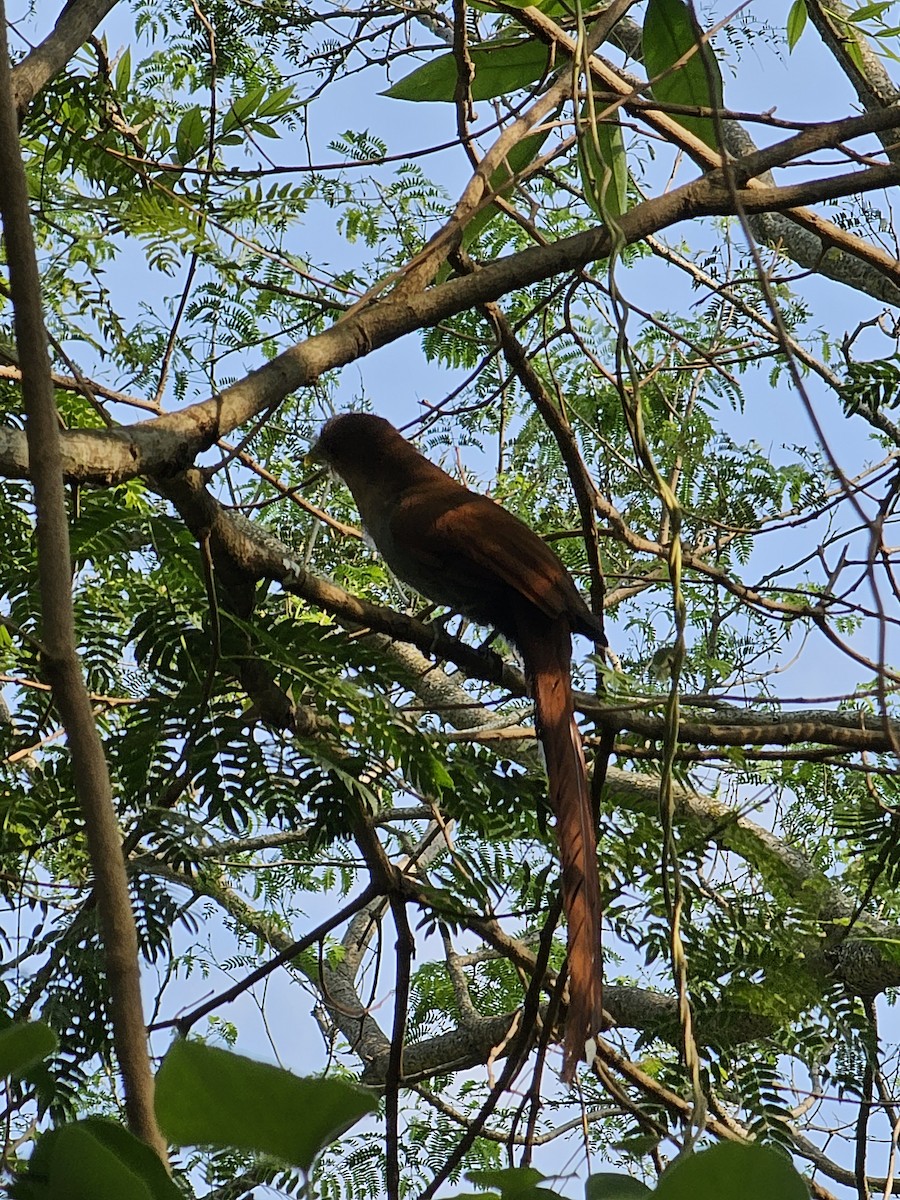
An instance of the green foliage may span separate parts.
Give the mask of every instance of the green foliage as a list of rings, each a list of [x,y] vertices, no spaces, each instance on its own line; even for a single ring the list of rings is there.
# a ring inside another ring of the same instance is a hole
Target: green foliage
[[[900,367],[894,358],[884,360],[849,362],[847,370],[847,376],[842,392],[842,399],[847,416],[852,415],[864,407],[872,412],[877,412],[883,408],[895,408],[900,401]]]
[[[653,1192],[637,1179],[608,1172],[593,1173],[586,1181],[585,1192],[587,1200],[635,1200],[652,1195],[664,1200],[715,1200],[724,1195],[734,1196],[739,1200],[754,1200],[763,1195],[774,1200],[807,1200],[809,1193],[802,1179],[784,1157],[760,1146],[730,1142],[690,1155],[676,1163],[665,1173]],[[509,1168],[472,1171],[467,1176],[478,1187],[480,1197],[490,1188],[489,1195],[497,1200],[535,1200],[560,1194],[544,1186],[544,1176],[533,1168]],[[455,1200],[475,1200],[475,1194],[456,1193]]]
[[[649,0],[642,30],[642,46],[645,66],[653,87],[654,97],[662,103],[709,108],[721,108],[723,103],[721,74],[716,59],[707,42],[700,40],[700,32],[691,8],[682,0]],[[714,119],[675,113],[672,118],[716,150],[719,140]]]
[[[804,1181],[784,1156],[762,1146],[741,1145],[730,1142],[717,1145],[702,1153],[690,1156],[673,1165],[662,1178],[655,1194],[662,1200],[712,1200],[726,1193],[738,1200],[753,1200],[762,1195],[778,1200],[807,1200],[809,1193]]]
[[[805,0],[793,0],[788,16],[786,29],[789,50],[792,50],[799,40],[806,26],[808,18],[808,13]]]
[[[586,1182],[585,1192],[586,1200],[641,1200],[651,1194],[650,1189],[640,1181],[628,1176],[617,1175],[610,1172],[600,1172],[591,1175]]]
[[[503,163],[492,174],[490,180],[490,190],[493,195],[505,197],[516,182],[521,172],[525,171],[538,156],[548,136],[549,130],[523,138],[505,156]],[[492,203],[479,211],[466,225],[463,241],[464,246],[471,246],[500,210]]]
[[[30,1022],[10,1025],[0,1031],[0,1077],[20,1077],[30,1067],[54,1052],[58,1045],[58,1041],[52,1029],[43,1022]]]
[[[841,836],[852,840],[858,856],[857,868],[879,893],[886,892],[891,903],[900,881],[900,846],[898,840],[900,787],[897,780],[890,775],[884,775],[875,783],[868,785],[859,779],[848,779],[838,796],[834,816],[835,827]]]
[[[377,1104],[372,1094],[336,1080],[298,1078],[285,1071],[199,1043],[178,1041],[169,1050],[157,1076],[156,1102],[161,1128],[176,1143],[202,1142],[255,1151],[286,1160],[307,1173],[321,1150]],[[15,1181],[9,1194],[19,1200],[174,1200],[183,1193],[167,1174],[156,1154],[117,1123],[92,1117],[51,1131],[39,1139],[26,1170]]]
[[[177,1200],[183,1194],[166,1172],[156,1153],[122,1127],[111,1121],[92,1118],[63,1126],[44,1135],[38,1142],[25,1174],[11,1187],[10,1195],[16,1200]]]
[[[521,1168],[487,1169],[468,1172],[468,1178],[479,1188],[479,1192],[491,1188],[490,1196],[502,1200],[539,1200],[543,1197],[556,1197],[558,1193],[540,1186],[545,1177],[534,1168],[522,1167]]]
[[[579,166],[584,192],[592,209],[601,220],[610,221],[623,214],[627,205],[628,170],[623,136],[617,112],[601,120],[593,120],[595,109],[601,102],[586,100],[581,113],[582,126],[579,138]]]
[[[308,1171],[320,1150],[377,1106],[374,1095],[334,1079],[301,1079],[281,1069],[198,1042],[176,1040],[166,1056],[157,1076],[156,1107],[161,1129],[175,1144],[215,1144],[266,1153]]]
[[[504,40],[473,45],[469,51],[475,73],[470,88],[473,100],[485,100],[517,91],[540,79],[548,71],[549,55],[547,48],[535,39],[514,41]],[[382,94],[390,98],[418,102],[453,101],[457,85],[457,64],[453,53],[431,59]]]

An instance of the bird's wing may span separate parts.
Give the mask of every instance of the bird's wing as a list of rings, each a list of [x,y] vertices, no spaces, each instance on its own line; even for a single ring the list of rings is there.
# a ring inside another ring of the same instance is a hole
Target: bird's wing
[[[391,537],[407,559],[415,558],[422,570],[438,576],[442,571],[454,574],[466,589],[491,588],[498,580],[519,593],[552,620],[571,610],[580,600],[573,582],[554,552],[527,525],[485,496],[460,489],[434,488],[427,493],[420,487],[409,501],[401,500],[391,519]]]

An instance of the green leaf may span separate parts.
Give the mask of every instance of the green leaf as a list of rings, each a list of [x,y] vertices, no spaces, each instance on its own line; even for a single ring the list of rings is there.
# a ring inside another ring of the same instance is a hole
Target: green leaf
[[[593,126],[590,121],[590,104],[585,100],[579,127],[578,160],[584,192],[593,211],[603,221],[610,221],[622,215],[627,205],[628,170],[623,136],[617,112]]]
[[[858,9],[842,14],[842,20],[853,23],[860,23],[873,18],[878,18],[886,11],[892,7],[896,0],[876,0],[876,2],[864,5]]]
[[[225,135],[237,129],[243,129],[258,110],[265,94],[265,86],[258,86],[242,96],[234,98],[222,121],[222,131]]]
[[[653,1192],[642,1182],[632,1177],[610,1172],[599,1172],[588,1177],[585,1183],[585,1200],[643,1200]]]
[[[525,137],[510,150],[504,162],[491,174],[490,183],[493,194],[500,196],[509,194],[518,175],[534,161],[549,133],[548,129]],[[478,211],[465,227],[462,237],[462,246],[469,247],[482,232],[501,211],[497,205],[491,202]],[[445,263],[438,273],[437,282],[444,282],[451,273],[451,266]]]
[[[787,22],[787,38],[789,50],[793,50],[804,30],[808,19],[808,12],[806,6],[806,0],[795,0],[789,11]]]
[[[31,1066],[47,1057],[55,1051],[58,1045],[57,1036],[49,1026],[42,1022],[16,1023],[0,1031],[0,1077],[19,1077]]]
[[[626,1135],[618,1141],[610,1144],[613,1148],[633,1159],[642,1158],[651,1152],[659,1143],[659,1136],[651,1133],[634,1132]],[[652,1072],[652,1064],[647,1060],[643,1060],[642,1066],[646,1073]]]
[[[28,1172],[17,1180],[10,1193],[17,1200],[180,1200],[181,1193],[155,1153],[126,1129],[112,1121],[100,1118],[90,1118],[51,1131],[40,1138],[28,1166]]]
[[[809,1192],[802,1178],[785,1156],[764,1146],[723,1143],[679,1162],[662,1176],[655,1193],[656,1200],[734,1200],[809,1200]]]
[[[473,100],[483,100],[519,90],[543,76],[548,69],[549,53],[547,46],[533,39],[522,39],[515,41],[487,42],[469,49],[475,73],[471,88]],[[457,81],[457,63],[454,55],[450,53],[433,58],[381,94],[387,97],[417,102],[439,101],[453,103]]]
[[[118,61],[115,72],[114,84],[116,92],[123,93],[127,92],[131,77],[131,52],[130,47],[126,47]]]
[[[294,99],[294,85],[287,85],[267,93],[259,107],[259,115],[265,117],[272,118],[284,116],[301,108],[302,104]]]
[[[682,0],[649,0],[643,28],[642,42],[645,67],[656,99],[663,103],[717,108],[722,106],[722,81],[717,61],[710,47],[705,43],[678,68],[669,69],[699,42],[690,7]],[[712,118],[674,115],[672,119],[700,138],[713,149],[718,149]]]
[[[319,1151],[378,1105],[373,1094],[338,1080],[298,1077],[282,1069],[194,1041],[179,1040],[170,1048],[157,1075],[156,1110],[162,1132],[175,1144],[207,1144],[264,1152],[308,1171]]]
[[[495,1169],[489,1168],[468,1171],[466,1177],[480,1187],[497,1189],[502,1200],[546,1200],[559,1194],[540,1186],[545,1177],[534,1168],[528,1167]]]
[[[181,165],[189,162],[197,153],[204,144],[206,139],[206,126],[202,110],[199,106],[194,106],[183,114],[178,126],[175,141],[178,158]]]

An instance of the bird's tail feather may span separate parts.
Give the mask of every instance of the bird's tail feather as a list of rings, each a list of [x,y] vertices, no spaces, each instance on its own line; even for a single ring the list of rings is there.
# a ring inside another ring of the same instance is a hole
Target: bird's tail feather
[[[602,1029],[601,907],[595,827],[582,742],[574,717],[570,676],[571,638],[564,622],[550,624],[544,619],[532,638],[520,633],[520,647],[527,665],[535,704],[537,732],[544,752],[562,871],[562,892],[568,927],[568,959],[569,1005],[564,1048],[563,1080],[571,1083],[577,1063],[586,1054],[585,1047]]]

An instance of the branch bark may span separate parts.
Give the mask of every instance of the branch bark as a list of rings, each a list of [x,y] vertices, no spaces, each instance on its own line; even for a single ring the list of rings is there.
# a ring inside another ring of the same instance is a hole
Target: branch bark
[[[219,579],[242,577],[241,589],[260,577],[278,582],[283,588],[330,612],[350,628],[368,627],[396,659],[399,678],[452,725],[466,730],[486,724],[484,713],[467,692],[431,663],[434,654],[455,664],[473,678],[500,685],[518,695],[526,694],[522,674],[496,654],[473,649],[440,629],[350,595],[331,582],[314,576],[294,561],[284,544],[244,519],[227,514],[203,486],[199,471],[194,471],[165,487],[191,531],[208,538]],[[804,946],[805,964],[818,978],[840,979],[854,994],[875,994],[900,984],[900,964],[892,960],[889,944],[900,939],[897,929],[863,914],[851,931],[845,921],[855,914],[855,903],[847,892],[777,836],[717,798],[704,796],[688,788],[675,788],[676,818],[684,831],[700,840],[712,841],[752,864],[766,884],[791,897],[792,903],[822,925],[827,937]],[[784,714],[784,728],[799,736],[849,744],[852,730],[867,750],[889,743],[890,733],[876,717],[868,729],[863,714],[815,711]],[[607,796],[627,811],[656,814],[658,804],[658,779],[610,767],[606,781]],[[628,728],[629,719],[642,734],[656,729],[657,720],[638,709],[614,710],[599,704],[594,696],[578,696],[577,706],[620,728]],[[736,744],[753,737],[780,745],[782,736],[777,717],[734,713],[730,733]],[[519,952],[494,924],[476,930],[501,953],[513,955]],[[685,724],[680,739],[726,736],[715,724]],[[526,762],[532,750],[528,729],[522,729]],[[503,754],[520,758],[513,744],[504,740]],[[529,970],[528,955],[519,964]]]
[[[31,464],[37,520],[36,535],[42,617],[42,663],[69,742],[76,792],[83,811],[106,955],[114,1042],[124,1085],[126,1112],[130,1128],[167,1162],[166,1145],[157,1126],[153,1106],[153,1086],[142,1007],[137,935],[130,903],[121,842],[107,766],[77,654],[71,586],[71,562],[59,431],[42,310],[39,276],[29,216],[26,178],[19,150],[17,123],[5,34],[5,4],[0,0],[0,26],[4,31],[0,54],[0,201],[7,252],[16,337],[21,365],[29,460]]]
[[[900,181],[900,167],[885,164],[785,187],[730,187],[723,172],[715,170],[672,191],[639,204],[622,217],[615,237],[599,226],[546,245],[534,246],[489,263],[477,272],[412,295],[390,295],[351,312],[327,330],[291,348],[211,398],[148,422],[106,431],[67,431],[63,436],[64,469],[67,477],[84,483],[113,484],[141,475],[170,476],[192,464],[196,455],[239,426],[274,408],[291,392],[311,385],[326,371],[354,361],[408,334],[472,307],[496,300],[505,294],[608,256],[616,244],[632,244],[688,218],[732,214],[738,206],[749,214],[791,209],[797,219],[800,205],[885,187]],[[28,458],[24,440],[17,430],[1,429],[0,434],[0,472],[13,477],[28,477]],[[730,165],[738,178],[790,155],[798,144],[809,150],[810,138],[791,139]],[[900,288],[900,263],[892,256],[854,238],[854,249],[894,286]],[[837,122],[827,135],[849,137],[879,125],[900,124],[900,110]],[[815,213],[803,214],[803,225],[823,239],[823,249],[836,242],[833,228]],[[847,249],[847,235],[840,235],[840,244]]]
[[[851,253],[844,253],[836,246],[828,247],[817,234],[801,227],[782,213],[749,214],[750,228],[760,243],[774,248],[799,266],[895,307],[900,306],[900,288],[882,273]],[[725,120],[723,126],[726,149],[733,158],[740,158],[757,150],[757,146],[745,128],[735,120]],[[638,61],[642,61],[640,25],[627,17],[616,26],[614,39],[628,55]],[[873,94],[888,96],[892,88],[884,87],[887,77],[883,70],[876,76],[870,72],[871,54],[865,58]],[[867,110],[871,108],[870,99],[861,91],[860,96]],[[837,2],[831,5],[832,11],[841,12],[846,10]],[[761,182],[771,183],[771,177],[761,176]]]
[[[36,95],[47,85],[86,41],[96,27],[114,8],[118,0],[70,0],[64,5],[52,33],[13,68],[11,81],[13,100],[17,117],[21,119]]]

